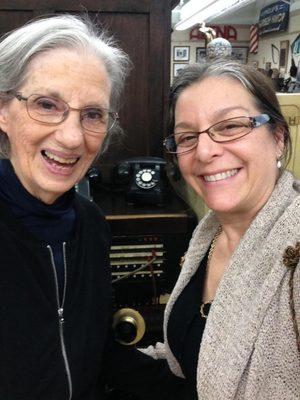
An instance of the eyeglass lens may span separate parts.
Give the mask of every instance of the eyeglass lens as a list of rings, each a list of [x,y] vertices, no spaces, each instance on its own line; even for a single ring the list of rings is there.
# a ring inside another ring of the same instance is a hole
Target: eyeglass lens
[[[237,139],[246,135],[251,131],[253,127],[252,122],[250,117],[241,117],[237,118],[234,118],[222,121],[212,126],[205,131],[201,132],[184,132],[176,133],[167,138],[165,143],[168,151],[173,152],[179,153],[187,151],[191,149],[197,145],[200,134],[207,132],[212,140],[216,142],[224,142],[233,140]]]
[[[40,122],[52,124],[56,124],[65,120],[71,110],[75,110],[62,100],[54,98],[38,95],[30,95],[27,100],[27,108],[29,116],[35,120]],[[116,118],[112,116],[108,110],[96,107],[87,107],[80,110],[80,120],[83,128],[90,131],[98,133],[104,133],[110,129],[111,129],[115,122]]]

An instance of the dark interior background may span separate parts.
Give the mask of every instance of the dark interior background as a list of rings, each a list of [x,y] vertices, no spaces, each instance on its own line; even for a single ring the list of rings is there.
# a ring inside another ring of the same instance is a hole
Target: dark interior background
[[[117,42],[124,51],[128,53],[133,64],[133,68],[127,81],[120,112],[120,121],[126,135],[121,143],[114,142],[96,164],[101,168],[102,175],[109,174],[112,166],[122,159],[139,156],[162,156],[162,140],[164,135],[167,101],[167,96],[170,80],[171,10],[180,0],[46,0],[0,0],[0,33],[2,34],[20,26],[30,19],[46,14],[52,14],[65,12],[78,14],[86,12],[110,33],[114,36]]]

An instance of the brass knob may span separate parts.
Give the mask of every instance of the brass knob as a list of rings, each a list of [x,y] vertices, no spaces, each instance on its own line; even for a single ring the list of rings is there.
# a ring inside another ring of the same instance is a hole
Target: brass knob
[[[127,345],[133,345],[140,341],[144,335],[145,331],[145,323],[144,319],[139,312],[133,309],[129,308],[124,308],[119,310],[114,314],[113,321],[113,327],[115,334],[115,338],[120,344]]]

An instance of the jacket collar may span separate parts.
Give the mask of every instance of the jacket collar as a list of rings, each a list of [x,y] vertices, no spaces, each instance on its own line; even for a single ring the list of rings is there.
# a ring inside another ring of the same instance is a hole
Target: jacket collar
[[[278,293],[277,289],[285,277],[289,273],[280,256],[288,245],[294,245],[295,233],[299,232],[300,218],[300,202],[299,189],[294,188],[294,181],[292,175],[288,172],[284,172],[280,178],[269,200],[253,221],[232,256],[218,289],[208,317],[201,345],[198,364],[198,393],[205,393],[205,398],[233,399],[239,382],[251,355],[258,332],[273,297]],[[165,329],[166,333],[169,314],[173,305],[181,292],[197,269],[211,242],[218,228],[218,221],[211,211],[199,224],[195,231],[179,278],[166,308]],[[170,356],[173,371],[178,375],[183,376],[179,364],[171,352],[165,336],[166,348]]]

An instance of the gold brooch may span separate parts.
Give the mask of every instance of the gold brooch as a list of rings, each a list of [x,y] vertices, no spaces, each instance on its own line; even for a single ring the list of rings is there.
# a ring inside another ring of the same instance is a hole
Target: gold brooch
[[[285,251],[283,257],[283,262],[287,268],[295,268],[299,262],[300,260],[300,242],[297,242],[295,246],[296,247],[290,246],[288,246]]]
[[[181,269],[185,261],[186,251],[184,254],[180,259],[179,265]]]

